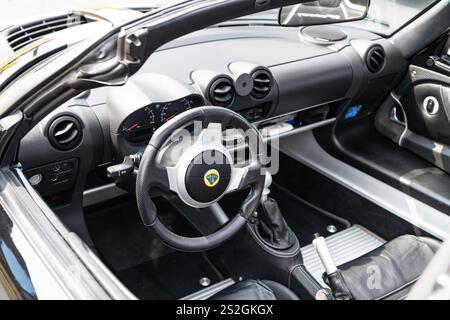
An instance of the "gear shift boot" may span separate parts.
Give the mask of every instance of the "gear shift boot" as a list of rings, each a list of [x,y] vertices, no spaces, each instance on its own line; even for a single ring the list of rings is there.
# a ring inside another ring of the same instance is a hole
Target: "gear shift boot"
[[[256,225],[256,231],[261,239],[269,246],[278,250],[285,250],[291,248],[295,243],[295,235],[287,224],[280,210],[277,201],[271,198],[267,197],[262,199],[258,210],[258,221]]]

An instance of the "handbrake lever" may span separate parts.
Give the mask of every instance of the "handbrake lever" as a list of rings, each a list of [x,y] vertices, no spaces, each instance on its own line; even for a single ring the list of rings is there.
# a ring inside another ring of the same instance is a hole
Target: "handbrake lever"
[[[349,289],[346,284],[341,271],[337,267],[332,257],[325,240],[323,237],[316,233],[314,236],[313,244],[322,263],[325,269],[324,280],[330,287],[333,297],[337,300],[349,300],[353,299]]]

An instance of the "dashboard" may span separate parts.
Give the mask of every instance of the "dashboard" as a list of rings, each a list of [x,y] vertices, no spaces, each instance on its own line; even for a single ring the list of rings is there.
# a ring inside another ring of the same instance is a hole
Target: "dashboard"
[[[319,38],[314,39],[314,32],[308,32],[308,39],[300,29],[269,26],[248,26],[244,27],[208,28],[168,43],[152,55],[137,74],[130,78],[126,85],[119,87],[101,88],[88,91],[72,99],[50,114],[21,141],[19,156],[25,174],[45,199],[56,207],[66,204],[82,206],[84,192],[111,182],[103,176],[107,166],[121,162],[124,156],[143,150],[154,132],[162,125],[187,110],[206,105],[218,106],[236,111],[264,132],[269,132],[271,126],[283,125],[298,129],[332,123],[348,105],[363,105],[361,116],[373,112],[388,84],[399,80],[407,64],[395,46],[389,41],[369,32],[347,27],[337,27],[344,36],[338,41],[327,41],[322,30]],[[377,69],[368,64],[372,51],[384,56]],[[272,131],[280,132],[279,126]]]

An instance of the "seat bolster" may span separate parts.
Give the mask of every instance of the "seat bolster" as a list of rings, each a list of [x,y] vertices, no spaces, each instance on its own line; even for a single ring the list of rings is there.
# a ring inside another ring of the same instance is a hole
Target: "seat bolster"
[[[299,300],[299,299],[296,294],[290,290],[290,289],[283,285],[277,282],[266,280],[260,281],[265,285],[270,288],[275,295],[278,301],[279,300]]]
[[[411,235],[406,235],[397,238],[365,255],[339,267],[342,272],[343,277],[354,299],[361,300],[386,299],[400,298],[404,297],[414,283],[421,275],[433,256],[435,251],[429,244],[436,244],[435,240],[419,238]]]
[[[433,252],[434,253],[436,253],[441,246],[443,244],[439,241],[428,237],[418,237],[419,240],[422,241],[428,245]]]

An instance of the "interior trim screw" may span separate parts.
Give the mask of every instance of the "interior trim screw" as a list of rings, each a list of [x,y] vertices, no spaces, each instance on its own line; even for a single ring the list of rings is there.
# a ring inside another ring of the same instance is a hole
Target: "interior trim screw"
[[[207,277],[203,277],[201,278],[200,278],[199,282],[202,287],[206,287],[210,285],[211,284],[211,280]]]
[[[332,225],[330,225],[326,227],[326,230],[330,233],[336,233],[338,231],[336,226]]]

